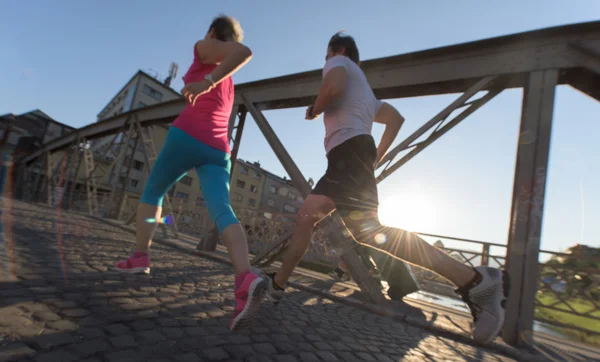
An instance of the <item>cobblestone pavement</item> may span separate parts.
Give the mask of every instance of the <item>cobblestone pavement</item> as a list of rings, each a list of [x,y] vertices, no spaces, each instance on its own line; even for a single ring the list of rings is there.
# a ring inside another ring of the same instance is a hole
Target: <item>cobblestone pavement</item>
[[[56,213],[47,208],[14,201],[11,224],[5,209],[0,267],[0,361],[173,361],[342,361],[511,360],[495,353],[434,335],[429,332],[299,291],[291,290],[277,308],[267,302],[250,329],[238,334],[231,333],[227,327],[233,308],[233,275],[227,265],[185,254],[178,250],[155,243],[152,250],[153,268],[150,276],[121,275],[109,270],[114,261],[130,253],[134,236],[122,230],[77,214],[63,214],[59,223]],[[12,264],[17,279],[12,279]]]

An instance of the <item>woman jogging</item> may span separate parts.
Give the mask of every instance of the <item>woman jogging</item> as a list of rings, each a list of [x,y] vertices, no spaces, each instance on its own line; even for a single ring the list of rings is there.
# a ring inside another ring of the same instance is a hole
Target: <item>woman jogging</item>
[[[228,250],[235,273],[235,294],[236,304],[230,328],[236,332],[254,318],[263,299],[266,288],[266,280],[252,272],[248,257],[248,248],[246,236],[229,202],[229,189],[231,164],[228,137],[228,124],[234,101],[234,86],[231,76],[252,58],[251,50],[240,43],[244,33],[236,20],[227,16],[220,16],[214,19],[204,39],[195,43],[193,63],[183,78],[185,86],[181,91],[188,104],[170,128],[166,140],[152,169],[137,209],[136,222],[136,244],[134,253],[126,260],[119,262],[116,267],[119,271],[131,273],[150,273],[150,258],[148,252],[156,226],[156,222],[150,223],[146,220],[161,220],[162,202],[169,189],[192,168],[196,170],[211,219],[215,222]]]

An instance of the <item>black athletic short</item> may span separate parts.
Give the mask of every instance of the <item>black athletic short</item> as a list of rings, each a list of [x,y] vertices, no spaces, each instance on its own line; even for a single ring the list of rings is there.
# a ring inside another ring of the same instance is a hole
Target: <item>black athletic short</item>
[[[378,205],[377,185],[374,172],[374,165],[377,155],[377,150],[373,137],[369,135],[358,135],[333,148],[327,155],[328,166],[325,174],[317,183],[311,194],[327,196],[335,202],[338,211],[343,218],[354,211],[365,212],[369,211],[377,213]]]

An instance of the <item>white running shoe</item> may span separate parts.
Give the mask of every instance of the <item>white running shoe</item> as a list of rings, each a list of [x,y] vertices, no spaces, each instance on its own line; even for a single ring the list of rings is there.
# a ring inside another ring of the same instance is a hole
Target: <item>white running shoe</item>
[[[472,330],[472,335],[474,340],[483,344],[488,343],[494,339],[499,333],[503,326],[505,318],[505,300],[507,297],[509,286],[509,279],[506,271],[489,267],[480,266],[474,269],[481,275],[481,279],[478,284],[467,289],[462,288],[456,291],[462,296],[464,302],[469,306],[474,319]]]

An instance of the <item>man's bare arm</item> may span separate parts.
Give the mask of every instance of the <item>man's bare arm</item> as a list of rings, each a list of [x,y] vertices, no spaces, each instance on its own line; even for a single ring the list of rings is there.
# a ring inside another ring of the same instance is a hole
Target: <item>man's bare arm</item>
[[[232,41],[225,42],[214,39],[197,41],[196,46],[196,50],[203,64],[220,64],[212,71],[212,77],[215,85],[224,79],[233,74],[245,65],[252,57],[252,52],[248,47],[240,43]]]
[[[377,166],[395,139],[405,120],[396,109],[388,103],[383,103],[376,115],[374,121],[385,125],[385,129],[381,139],[377,148],[377,157],[375,165]]]
[[[316,116],[324,112],[345,90],[347,79],[347,73],[345,67],[338,66],[330,70],[325,76],[321,85],[318,96],[313,107],[312,113]]]

